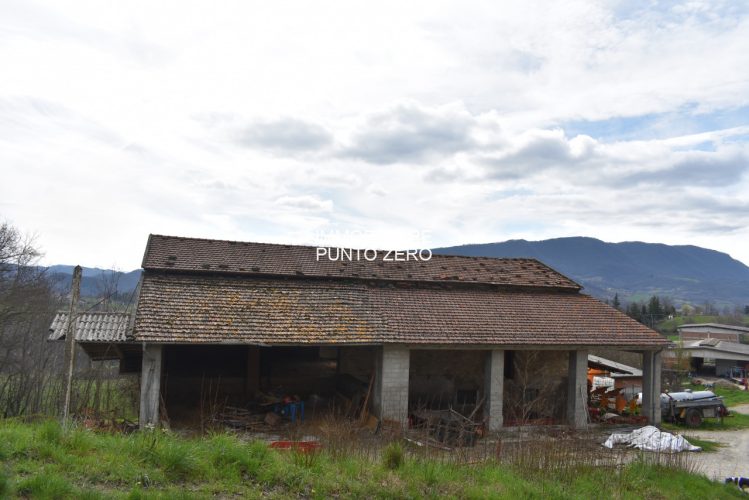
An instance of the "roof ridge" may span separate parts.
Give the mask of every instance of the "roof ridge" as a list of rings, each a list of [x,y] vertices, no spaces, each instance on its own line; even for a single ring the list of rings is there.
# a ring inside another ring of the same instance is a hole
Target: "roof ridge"
[[[234,240],[229,239],[209,238],[167,235],[151,233],[147,244],[150,245],[151,237],[168,238],[173,239],[223,243],[253,245],[261,245],[288,248],[292,247],[297,248],[307,248],[311,249],[322,248],[341,248],[350,249],[355,251],[374,250],[379,252],[397,250],[392,248],[375,248],[353,247],[333,245],[320,245],[266,242]],[[487,260],[496,261],[500,260],[513,261],[533,261],[554,270],[534,257],[498,257],[476,256],[470,256],[455,254],[432,253],[432,258],[454,258],[476,260]],[[146,251],[144,256],[148,254],[149,249],[147,245]]]
[[[129,312],[117,311],[81,311],[75,313],[78,315],[86,314],[101,315],[129,315]],[[55,313],[58,315],[65,315],[69,314],[69,311],[62,310]]]
[[[381,250],[345,247],[249,242],[150,234],[142,264],[145,270],[162,270],[166,272],[187,272],[228,274],[321,277],[416,282],[431,281],[444,283],[451,282],[476,283],[561,289],[578,291],[583,288],[580,284],[533,257],[520,257],[504,258],[433,254],[430,249]],[[321,254],[320,247],[329,249],[327,253]]]

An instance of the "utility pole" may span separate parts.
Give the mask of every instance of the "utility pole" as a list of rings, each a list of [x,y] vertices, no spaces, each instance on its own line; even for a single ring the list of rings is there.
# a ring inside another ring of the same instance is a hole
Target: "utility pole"
[[[64,373],[66,385],[65,388],[65,396],[63,408],[63,426],[67,426],[68,423],[71,397],[73,376],[75,360],[75,336],[77,320],[77,306],[80,295],[80,285],[82,269],[79,265],[74,268],[71,289],[71,301],[68,316],[67,327],[65,337]]]

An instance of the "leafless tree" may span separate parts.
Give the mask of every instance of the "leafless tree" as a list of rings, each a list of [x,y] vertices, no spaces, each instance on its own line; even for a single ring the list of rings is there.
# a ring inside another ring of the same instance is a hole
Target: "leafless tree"
[[[550,368],[544,360],[540,351],[516,351],[514,357],[512,378],[504,383],[508,393],[507,402],[507,415],[510,420],[520,423],[527,423],[534,419],[554,418],[558,416],[560,411],[559,401],[565,399],[559,397],[562,381],[561,377],[555,377],[550,373]]]
[[[6,416],[45,411],[55,404],[56,398],[54,386],[57,382],[55,375],[60,353],[45,342],[47,329],[59,303],[59,298],[44,272],[37,264],[40,254],[35,245],[34,238],[23,234],[11,224],[5,222],[0,225],[0,415]]]

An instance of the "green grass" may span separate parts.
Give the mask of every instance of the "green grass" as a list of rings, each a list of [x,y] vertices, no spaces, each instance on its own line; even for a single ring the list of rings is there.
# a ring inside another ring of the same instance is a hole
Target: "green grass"
[[[684,438],[692,445],[701,447],[703,452],[708,452],[708,453],[717,451],[720,448],[725,446],[724,444],[719,442],[700,438],[684,434]]]
[[[676,468],[636,461],[617,469],[599,467],[566,465],[563,472],[542,473],[489,463],[462,465],[416,456],[399,444],[386,447],[378,454],[320,452],[312,455],[270,449],[263,442],[245,442],[232,435],[219,434],[203,438],[187,439],[157,431],[124,436],[94,433],[83,429],[62,430],[55,422],[28,424],[13,420],[0,420],[0,497],[55,498],[204,498],[208,497],[271,498],[305,497],[314,498],[432,498],[441,497],[464,498],[742,498],[738,490]]]
[[[733,406],[744,404],[749,404],[749,391],[737,389],[730,389],[719,387],[712,390],[717,395],[722,397],[724,402],[725,406],[729,408]]]
[[[693,429],[716,431],[729,431],[749,429],[749,415],[733,413],[721,420],[716,418],[704,419],[701,425]],[[664,430],[676,431],[681,433],[692,429],[682,424],[678,424],[663,422],[661,426]]]

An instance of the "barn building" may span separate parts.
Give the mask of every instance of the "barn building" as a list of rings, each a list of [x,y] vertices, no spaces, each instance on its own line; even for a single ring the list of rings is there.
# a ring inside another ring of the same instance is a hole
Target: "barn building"
[[[80,317],[75,340],[95,359],[120,359],[121,370],[141,372],[140,425],[157,424],[164,413],[174,421],[195,411],[208,391],[218,400],[240,405],[261,393],[280,388],[303,398],[333,392],[342,376],[371,386],[370,408],[382,420],[406,426],[410,410],[418,405],[479,404],[490,431],[534,417],[581,427],[586,424],[587,371],[589,351],[601,348],[639,353],[642,357],[643,414],[659,423],[661,352],[668,340],[613,308],[581,292],[582,286],[534,259],[505,259],[435,255],[430,259],[388,260],[381,250],[374,260],[321,258],[315,247],[255,243],[150,235],[146,248],[135,313],[126,316],[103,313]],[[66,315],[58,315],[51,338],[64,338]],[[544,400],[530,412],[520,409],[530,399]]]

